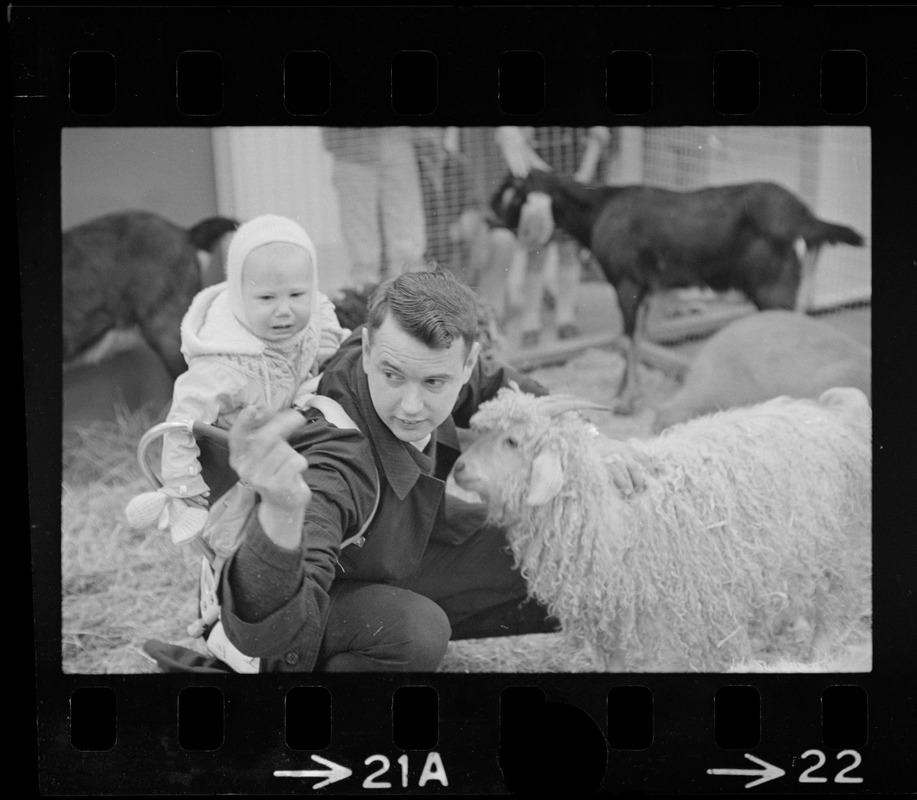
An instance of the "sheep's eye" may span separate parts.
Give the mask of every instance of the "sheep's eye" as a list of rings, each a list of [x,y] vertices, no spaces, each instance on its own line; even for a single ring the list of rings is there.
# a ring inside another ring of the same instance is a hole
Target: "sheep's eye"
[[[509,448],[514,449],[518,448],[519,444],[515,438],[511,437],[507,437],[504,441],[504,445]]]

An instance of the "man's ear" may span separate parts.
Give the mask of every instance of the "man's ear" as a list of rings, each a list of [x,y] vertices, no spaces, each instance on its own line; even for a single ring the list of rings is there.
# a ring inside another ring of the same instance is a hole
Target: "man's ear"
[[[481,342],[475,341],[472,345],[466,358],[463,370],[463,376],[462,383],[465,384],[469,380],[480,355],[481,349]]]
[[[369,370],[370,340],[370,336],[368,328],[364,326],[361,332],[362,352],[362,362],[364,371],[368,374]]]
[[[537,453],[533,461],[530,477],[529,490],[525,500],[525,506],[538,506],[546,504],[556,496],[563,486],[564,472],[561,464],[560,445],[556,440],[545,444]]]

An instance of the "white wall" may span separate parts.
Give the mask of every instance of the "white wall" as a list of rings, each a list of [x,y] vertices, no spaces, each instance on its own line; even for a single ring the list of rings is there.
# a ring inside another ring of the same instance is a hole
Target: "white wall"
[[[190,227],[200,220],[217,213],[216,190],[210,128],[66,128],[62,130],[61,165],[62,228],[66,229],[105,213],[130,209],[153,211],[182,226]]]
[[[826,127],[821,129],[817,193],[814,209],[820,218],[852,227],[866,238],[866,247],[852,247],[845,245],[829,246],[822,249],[815,275],[815,307],[828,306],[871,298],[871,130],[866,127]]]
[[[324,150],[319,127],[232,127],[213,129],[213,140],[219,212],[243,220],[265,213],[275,213],[290,217],[301,224],[313,240],[317,252],[321,290],[330,297],[345,283],[349,268],[347,253],[341,236],[337,198],[331,179],[332,157]]]

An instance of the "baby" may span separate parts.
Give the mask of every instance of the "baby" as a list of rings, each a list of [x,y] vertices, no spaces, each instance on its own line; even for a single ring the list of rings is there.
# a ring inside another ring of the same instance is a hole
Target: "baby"
[[[318,290],[317,260],[313,243],[305,231],[292,220],[276,215],[263,215],[244,223],[233,235],[228,250],[225,282],[204,289],[195,297],[181,324],[182,351],[189,368],[175,380],[172,403],[167,421],[198,421],[229,429],[243,408],[251,405],[271,412],[301,404],[313,394],[319,370],[350,332],[339,325],[332,302]],[[164,435],[161,467],[162,489],[135,497],[127,507],[128,521],[137,528],[158,522],[161,528],[170,527],[175,543],[187,542],[200,531],[206,518],[208,487],[201,474],[198,445],[192,434],[179,431]]]

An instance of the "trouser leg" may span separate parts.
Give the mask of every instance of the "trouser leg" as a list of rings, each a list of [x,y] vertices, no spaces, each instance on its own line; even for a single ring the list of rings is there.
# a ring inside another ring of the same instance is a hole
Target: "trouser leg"
[[[508,550],[505,534],[500,528],[486,526],[459,545],[434,542],[429,543],[417,573],[398,585],[434,600],[445,611],[451,625],[453,639],[505,636],[557,631],[559,622],[549,615],[544,607],[528,597],[526,584],[518,570],[514,568],[512,555]]]
[[[481,271],[477,278],[477,290],[481,298],[491,306],[497,318],[501,323],[505,321],[509,303],[509,285],[513,263],[519,248],[515,236],[507,229],[497,229],[483,234],[484,238],[481,249],[485,254],[479,259]]]
[[[330,593],[331,602],[329,616],[318,657],[316,671],[435,671],[445,654],[451,631],[447,615],[436,603],[425,597],[404,589],[384,584],[338,580],[333,584]]]
[[[407,132],[397,129],[383,136],[380,143],[381,220],[388,274],[393,275],[423,269],[426,246],[426,226],[420,177],[415,150]]]
[[[576,323],[576,304],[581,276],[581,266],[578,255],[578,245],[574,240],[565,239],[557,242],[558,253],[555,307],[555,319],[559,338],[567,338],[578,333],[578,327]]]
[[[542,327],[541,318],[545,284],[545,272],[551,243],[539,249],[532,249],[527,251],[526,268],[521,297],[523,309],[520,324],[522,335],[522,347],[537,345]]]
[[[349,285],[358,290],[365,285],[377,283],[381,276],[382,248],[379,227],[378,193],[379,189],[377,172],[374,166],[339,160],[335,163],[333,178],[338,196],[341,228],[350,261]]]
[[[332,585],[329,617],[319,654],[316,671],[434,671],[442,661],[449,640],[555,632],[560,625],[543,606],[528,597],[525,581],[514,567],[503,530],[487,526],[458,545],[431,541],[415,575],[395,585],[338,580]]]

